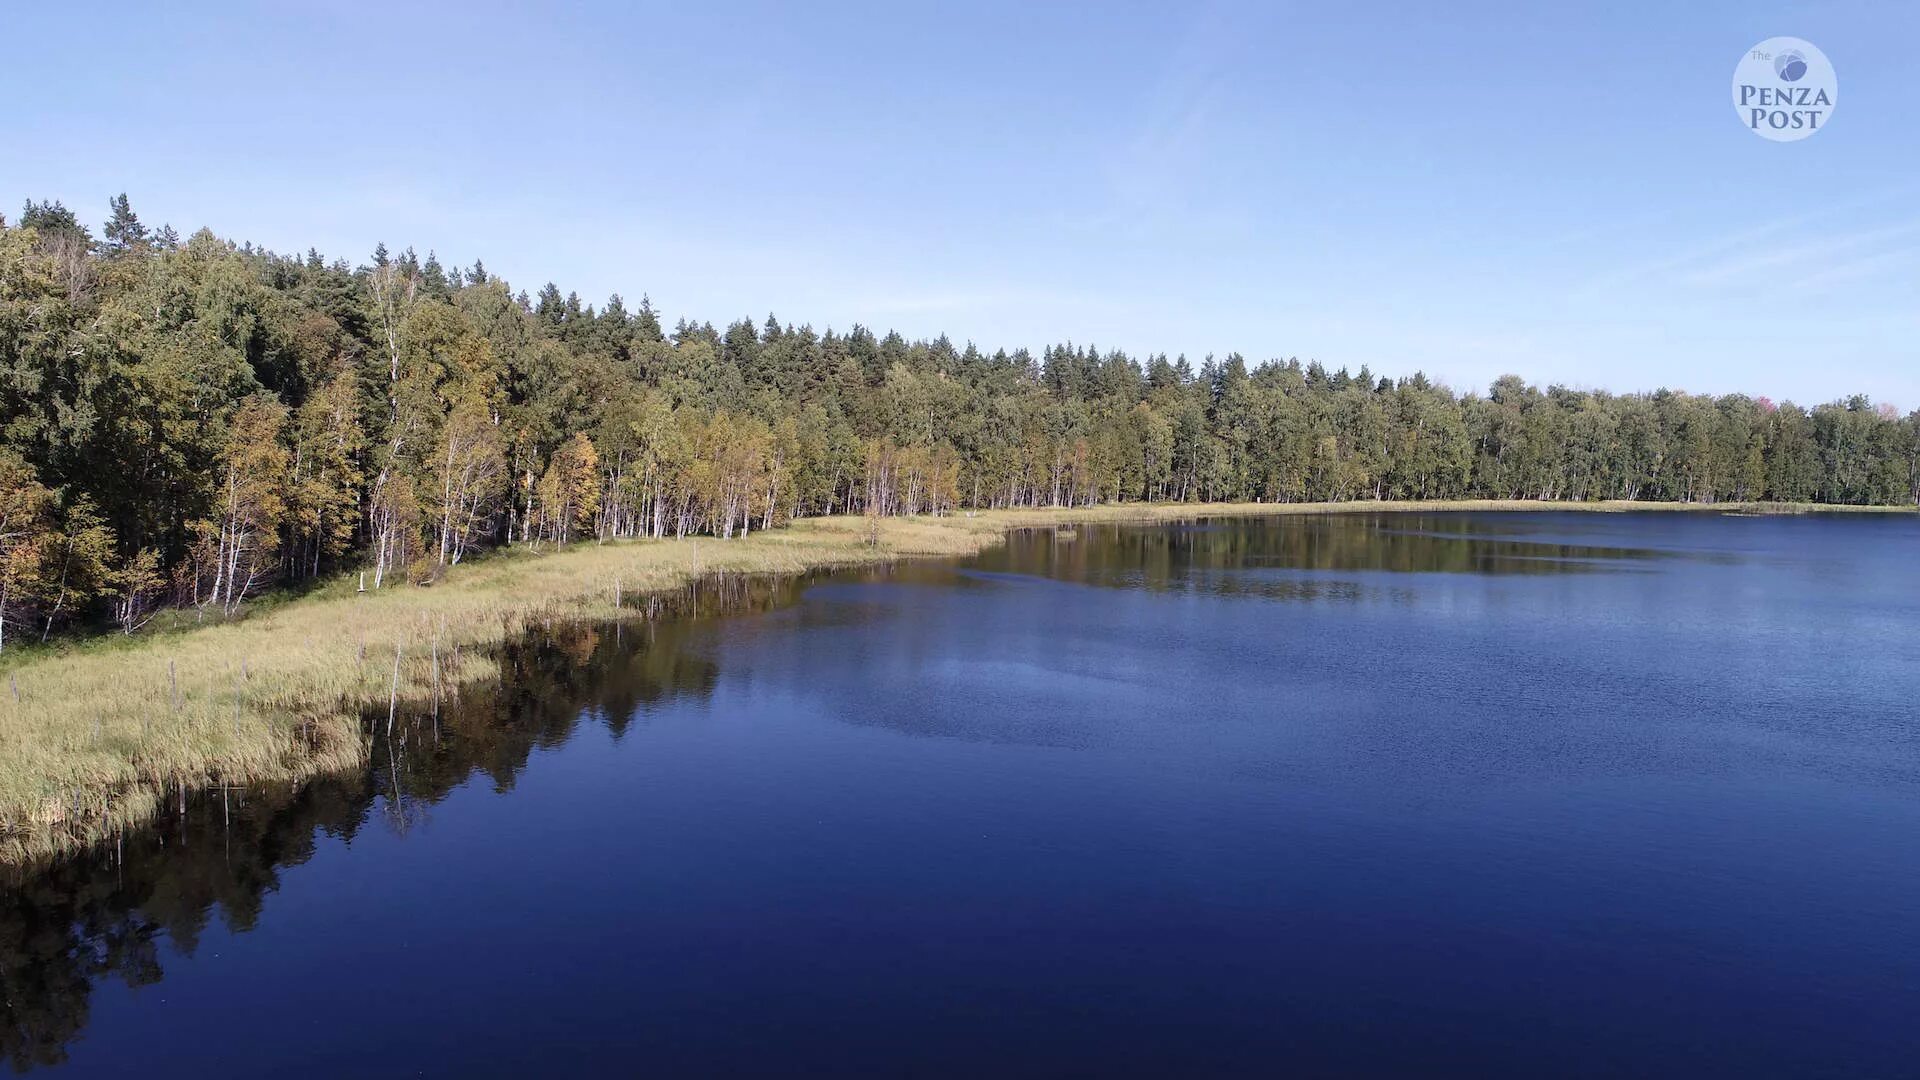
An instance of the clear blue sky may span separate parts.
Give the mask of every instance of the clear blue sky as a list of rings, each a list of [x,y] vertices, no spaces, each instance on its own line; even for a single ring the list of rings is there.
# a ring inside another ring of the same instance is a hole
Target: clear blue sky
[[[1920,162],[1919,6],[1899,3],[1395,4],[693,4],[94,4],[77,0],[8,10],[0,206],[11,217],[25,197],[62,199],[97,225],[109,196],[125,189],[144,220],[363,262],[377,240],[467,266],[476,257],[530,292],[549,278],[594,302],[649,293],[665,316],[871,325],[1008,347],[1068,340],[1130,350],[1299,357],[1397,375],[1418,368],[1465,388],[1502,374],[1616,389],[1746,390],[1810,403],[1857,391],[1920,407]],[[1828,128],[1809,140],[1774,144],[1744,130],[1730,105],[1731,72],[1745,49],[1775,34],[1810,39],[1834,61],[1841,99]]]

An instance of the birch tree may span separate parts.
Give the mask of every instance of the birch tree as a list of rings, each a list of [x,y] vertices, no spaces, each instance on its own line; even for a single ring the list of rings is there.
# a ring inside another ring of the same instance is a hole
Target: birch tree
[[[286,407],[262,394],[248,399],[235,411],[221,462],[215,517],[202,523],[202,533],[212,548],[212,584],[201,603],[216,606],[229,616],[277,570],[288,455],[281,443]]]

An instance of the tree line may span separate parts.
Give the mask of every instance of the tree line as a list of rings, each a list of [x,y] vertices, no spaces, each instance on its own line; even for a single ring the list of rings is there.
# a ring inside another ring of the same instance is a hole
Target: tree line
[[[97,238],[60,202],[30,202],[13,223],[0,216],[0,644],[108,620],[130,634],[166,606],[229,614],[266,587],[359,568],[372,588],[429,581],[480,550],[636,537],[739,536],[808,514],[945,514],[961,507],[1078,506],[1137,500],[1598,499],[1886,504],[1920,502],[1920,418],[1857,396],[1809,408],[1742,395],[1616,394],[1500,378],[1486,394],[1457,392],[1418,374],[1393,379],[1288,359],[1143,357],[1071,344],[987,353],[972,344],[754,321],[664,324],[647,300],[590,305],[550,283],[531,296],[486,271],[380,247],[360,266],[144,226],[122,194]]]

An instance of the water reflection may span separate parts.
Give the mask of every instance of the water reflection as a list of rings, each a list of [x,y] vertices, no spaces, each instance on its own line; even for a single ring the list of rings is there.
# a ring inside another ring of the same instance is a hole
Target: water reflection
[[[1147,837],[1190,807],[1205,812],[1205,833],[1169,833],[1172,866],[1206,834],[1254,852],[1216,861],[1278,875],[1312,864],[1262,847],[1292,819],[1233,801],[1234,814],[1207,810],[1229,785],[1254,784],[1274,798],[1330,789],[1389,817],[1402,796],[1458,808],[1459,791],[1544,790],[1570,778],[1585,784],[1669,774],[1712,777],[1729,766],[1911,784],[1910,727],[1894,725],[1905,684],[1862,666],[1843,695],[1821,680],[1891,649],[1819,652],[1850,633],[1804,634],[1816,598],[1856,637],[1876,611],[1848,591],[1848,578],[1794,578],[1773,565],[1808,523],[1769,522],[1741,532],[1703,531],[1697,521],[1405,514],[1029,530],[968,564],[918,563],[813,578],[712,580],[650,606],[649,618],[619,625],[543,625],[499,649],[500,680],[408,716],[389,739],[381,709],[364,768],[304,786],[204,792],[146,832],[0,883],[0,1053],[18,1070],[59,1062],[87,1025],[96,985],[156,983],[220,933],[252,930],[286,870],[366,831],[406,833],[467,784],[514,790],[535,755],[591,730],[619,738],[654,715],[653,749],[674,704],[718,699],[724,713],[758,719],[753,738],[707,746],[698,764],[743,765],[727,795],[737,812],[691,803],[682,787],[660,792],[652,808],[684,816],[631,842],[684,872],[668,889],[638,878],[569,889],[554,907],[628,911],[636,890],[653,897],[655,917],[745,900],[756,917],[789,873],[786,917],[906,890],[881,916],[974,891],[982,899],[951,923],[913,924],[911,942],[943,941],[1004,889],[1036,889],[1030,914],[1050,942],[1078,925],[1032,914],[1067,910],[1046,889],[1062,851],[1126,850],[1076,895],[1115,897],[1139,880],[1137,854],[1104,825],[1152,811]],[[753,973],[780,969],[743,945],[739,968],[715,977],[709,954],[648,971],[655,992],[672,994],[675,970],[699,972],[699,985],[756,986]],[[755,948],[840,947],[837,940],[742,919]],[[1892,565],[1851,536],[1846,572],[1879,581]],[[830,817],[845,806],[837,828],[784,831],[796,800]],[[975,824],[1033,830],[1028,849],[997,848]],[[1003,864],[1022,849],[1036,854],[1020,872],[974,876],[950,867]],[[1438,840],[1466,845],[1508,833],[1472,821]],[[554,974],[609,952],[597,941],[552,958]],[[543,946],[532,930],[487,943],[534,957]],[[807,893],[835,866],[859,877],[836,894]],[[1330,826],[1325,851],[1345,854],[1369,839]],[[966,813],[1053,800],[1031,819]],[[944,797],[899,820],[869,808],[911,806],[915,795]],[[790,844],[827,844],[833,857],[803,865]],[[1149,904],[1129,942],[1161,940]],[[703,860],[712,849],[744,856],[720,875]],[[1126,918],[1130,908],[1103,902],[1075,915]],[[1287,607],[1198,602],[1212,596],[1282,601]],[[988,757],[979,748],[1036,747],[1043,755]],[[908,856],[922,848],[960,853],[922,866]],[[1223,893],[1250,912],[1272,898],[1234,892]],[[362,860],[318,859],[348,876],[368,863]],[[875,732],[910,734],[914,746],[865,738]],[[893,861],[853,857],[879,843]],[[1103,761],[1153,765],[1103,774]],[[1169,971],[1204,969],[1168,953]],[[1019,764],[995,780],[985,761]],[[583,738],[574,765],[602,748]],[[1884,642],[1912,640],[1896,620]],[[770,612],[712,628],[708,619]],[[1757,577],[1718,573],[1737,560]],[[1396,848],[1379,863],[1412,866]],[[726,781],[689,767],[693,783]]]
[[[1428,514],[1283,516],[1161,527],[1114,524],[1064,529],[1028,529],[1012,534],[1007,545],[977,560],[982,570],[1038,574],[1090,584],[1283,600],[1362,600],[1383,595],[1361,578],[1378,574],[1440,573],[1496,575],[1646,572],[1654,560],[1689,557],[1687,553],[1644,547],[1563,540],[1538,530],[1542,522]]]
[[[457,787],[482,776],[501,792],[512,789],[534,750],[564,744],[584,724],[604,724],[616,738],[653,707],[710,695],[720,675],[715,660],[687,644],[709,618],[780,608],[797,598],[804,582],[794,579],[713,579],[672,596],[644,600],[649,618],[619,625],[543,625],[499,648],[500,681],[467,688],[438,709],[405,715],[391,738],[385,735],[385,711],[374,724],[367,768],[297,786],[274,785],[202,792],[154,825],[90,852],[0,878],[0,1055],[16,1072],[58,1063],[87,1025],[92,987],[105,978],[140,987],[161,981],[168,958],[190,959],[216,916],[230,933],[251,930],[285,869],[311,859],[321,836],[350,841],[366,827],[411,828]]]

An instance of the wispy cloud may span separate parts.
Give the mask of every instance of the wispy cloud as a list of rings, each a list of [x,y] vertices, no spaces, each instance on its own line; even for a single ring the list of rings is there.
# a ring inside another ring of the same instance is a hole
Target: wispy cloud
[[[1889,203],[1908,203],[1919,188],[1903,186],[1797,214],[1760,221],[1746,227],[1690,243],[1656,257],[1596,275],[1573,289],[1572,300],[1605,299],[1625,288],[1645,286],[1707,288],[1723,287],[1749,281],[1756,275],[1792,266],[1808,277],[1824,275],[1858,259],[1862,254],[1877,257],[1874,245],[1920,230],[1920,221],[1905,221],[1836,234],[1820,231],[1820,227]]]
[[[1836,264],[1825,270],[1800,278],[1796,286],[1804,291],[1825,290],[1834,286],[1863,281],[1885,272],[1908,268],[1920,261],[1920,245],[1909,245]]]
[[[1075,217],[1075,224],[1091,229],[1153,231],[1154,223],[1174,216],[1186,220],[1197,214],[1212,220],[1220,217],[1220,208],[1197,206],[1186,193],[1207,158],[1206,143],[1224,109],[1234,64],[1244,49],[1246,14],[1231,0],[1215,0],[1195,8],[1183,33],[1174,41],[1142,102],[1130,135],[1108,156],[1103,169],[1106,187],[1100,198]]]
[[[1179,43],[1169,52],[1132,137],[1114,159],[1112,179],[1118,202],[1135,206],[1159,203],[1194,164],[1194,153],[1225,90],[1227,65],[1223,62],[1233,50],[1237,20],[1231,5],[1217,1],[1199,9]]]
[[[1843,271],[1846,267],[1878,259],[1889,253],[1879,249],[1888,241],[1920,233],[1920,219],[1890,226],[1769,244],[1748,244],[1708,264],[1695,266],[1678,276],[1678,280],[1687,285],[1706,286],[1747,283],[1773,278],[1781,271],[1796,272],[1802,285],[1807,276],[1823,276]]]

